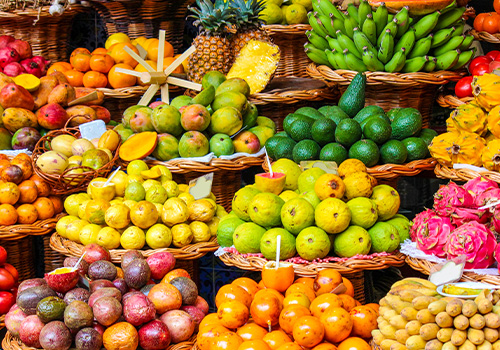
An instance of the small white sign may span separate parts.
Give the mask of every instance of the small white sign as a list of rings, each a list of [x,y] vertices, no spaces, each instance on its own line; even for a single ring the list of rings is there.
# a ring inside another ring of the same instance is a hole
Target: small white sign
[[[81,137],[91,141],[92,139],[99,138],[106,132],[106,126],[103,120],[96,120],[86,123],[85,123],[79,126]]]
[[[209,197],[210,196],[213,180],[213,172],[208,174],[207,174],[198,178],[194,179],[189,182],[189,192],[196,200]]]

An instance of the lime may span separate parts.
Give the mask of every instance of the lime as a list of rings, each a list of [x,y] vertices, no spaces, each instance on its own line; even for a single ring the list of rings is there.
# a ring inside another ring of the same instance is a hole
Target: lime
[[[264,233],[260,241],[260,250],[266,259],[272,260],[276,260],[277,246],[277,237],[281,235],[280,252],[279,256],[280,260],[285,260],[291,258],[296,254],[295,241],[295,237],[291,233],[286,230],[282,228],[273,228]]]
[[[310,261],[323,258],[328,255],[331,248],[331,244],[329,235],[323,230],[317,227],[312,226],[304,229],[300,232],[296,238],[296,248],[299,255],[304,259]]]

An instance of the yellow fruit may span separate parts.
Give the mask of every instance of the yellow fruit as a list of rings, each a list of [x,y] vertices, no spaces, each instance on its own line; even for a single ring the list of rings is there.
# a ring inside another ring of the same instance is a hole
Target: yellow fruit
[[[75,220],[79,220],[80,219],[76,216],[72,215],[68,215],[58,220],[57,224],[56,225],[56,230],[59,235],[65,238],[67,238],[66,235],[66,230],[68,225]]]
[[[170,226],[183,223],[188,219],[189,215],[188,208],[184,202],[184,201],[178,198],[170,198],[164,203],[162,215],[162,220],[165,225]]]
[[[146,241],[149,247],[156,249],[167,248],[171,245],[172,241],[172,234],[170,229],[166,226],[162,224],[156,224],[151,226],[146,233]]]
[[[113,45],[117,43],[130,43],[130,39],[126,34],[122,33],[115,33],[108,37],[105,43],[105,48],[108,49]]]
[[[140,228],[145,229],[150,227],[157,222],[159,215],[155,205],[153,203],[146,201],[139,201],[130,211],[130,218],[132,223]]]
[[[111,182],[115,184],[115,190],[116,196],[123,197],[125,192],[126,187],[128,183],[128,175],[123,171],[119,170],[114,176],[111,181]]]
[[[219,217],[214,217],[212,220],[207,223],[208,226],[210,231],[211,237],[213,237],[217,235],[217,232],[218,226],[221,220]]]
[[[500,82],[500,76],[493,74],[488,74],[488,73],[481,76],[475,76],[471,84],[473,93],[475,97],[476,103],[486,110],[489,111],[495,107],[500,104],[500,88],[499,90]]]
[[[215,216],[216,208],[216,204],[212,203],[209,199],[199,199],[191,203],[188,207],[189,216],[189,220],[194,221],[198,221],[207,222],[211,220]]]
[[[314,188],[315,192],[321,201],[327,198],[342,198],[346,189],[344,183],[340,177],[336,175],[327,173],[320,176],[317,180]]]
[[[77,243],[81,243],[79,236],[80,231],[87,225],[89,224],[89,222],[85,220],[73,220],[66,228],[66,237],[72,241],[76,242]]]
[[[330,234],[340,233],[348,227],[351,219],[351,213],[346,203],[339,199],[335,198],[328,198],[318,204],[315,210],[315,221],[317,226]]]
[[[273,172],[282,173],[286,175],[285,185],[283,189],[288,190],[295,191],[298,187],[298,178],[302,172],[302,171],[298,164],[289,159],[281,158],[272,164],[271,168],[272,168]]]
[[[195,201],[195,200],[194,196],[187,192],[181,192],[177,197],[185,202],[186,205],[188,206]]]
[[[97,243],[97,236],[99,232],[102,228],[101,226],[94,224],[88,224],[82,228],[79,234],[79,237],[80,241],[83,245],[87,245],[93,243]]]
[[[126,205],[122,204],[116,204],[107,209],[105,215],[105,223],[109,226],[113,228],[119,229],[124,228],[128,226],[130,222],[130,209]]]
[[[163,187],[166,191],[168,196],[168,198],[177,197],[179,194],[180,193],[179,188],[176,182],[171,180],[169,180],[162,182],[162,184]]]
[[[496,138],[500,138],[500,106],[497,106],[490,110],[487,117],[488,125],[488,129]]]
[[[342,162],[338,168],[339,177],[344,178],[348,175],[355,172],[367,172],[366,167],[363,162],[357,159],[348,159],[343,162]]]
[[[370,197],[373,191],[373,186],[371,177],[365,172],[355,172],[348,175],[344,177],[345,191],[345,196],[347,200],[358,197]]]
[[[447,132],[434,138],[429,146],[429,150],[432,156],[437,159],[438,162],[446,166],[450,167],[454,164],[459,163],[471,164],[472,165],[481,166],[481,156],[484,146],[485,148],[484,140],[479,135],[466,132],[459,134]]]
[[[190,227],[188,224],[177,224],[179,225],[174,225],[171,230],[173,241],[173,245],[176,247],[181,248],[191,243],[194,237]]]
[[[133,39],[131,42],[134,46],[141,45],[139,46],[143,46],[144,42],[147,41],[147,38],[143,36],[141,36],[140,37]]]
[[[104,247],[109,250],[118,248],[120,245],[120,234],[116,229],[109,227],[105,227],[101,229],[97,235],[97,244]]]
[[[461,132],[464,131],[478,134],[484,136],[487,130],[487,115],[482,108],[472,103],[467,104],[463,104],[453,111],[450,116],[454,125],[455,129]]]
[[[484,149],[481,158],[483,166],[487,169],[491,171],[500,171],[500,139],[490,141]]]
[[[135,226],[131,226],[126,229],[122,234],[120,240],[120,245],[125,249],[135,249],[137,250],[143,248],[146,242],[145,235],[144,231],[139,228]]]
[[[199,221],[194,221],[189,224],[191,230],[193,234],[193,238],[192,243],[208,242],[210,239],[212,235],[211,234],[210,229],[206,223]]]

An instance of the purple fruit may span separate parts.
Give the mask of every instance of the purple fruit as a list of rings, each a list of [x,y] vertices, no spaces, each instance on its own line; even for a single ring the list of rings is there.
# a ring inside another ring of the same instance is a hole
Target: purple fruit
[[[33,151],[37,142],[38,142],[41,136],[38,130],[34,128],[30,127],[24,127],[17,130],[14,134],[11,140],[11,145],[13,150],[27,149]]]

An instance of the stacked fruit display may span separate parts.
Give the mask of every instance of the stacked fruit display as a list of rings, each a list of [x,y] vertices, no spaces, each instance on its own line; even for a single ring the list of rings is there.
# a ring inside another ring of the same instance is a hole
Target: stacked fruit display
[[[326,65],[334,69],[347,69],[360,72],[371,71],[401,72],[406,73],[422,71],[427,72],[442,70],[456,70],[465,66],[472,59],[475,50],[469,49],[474,39],[472,35],[463,34],[465,21],[461,18],[466,8],[456,6],[455,1],[447,8],[435,11],[420,18],[411,18],[408,5],[394,15],[390,15],[384,3],[378,3],[377,11],[373,12],[368,0],[362,0],[358,8],[350,4],[345,15],[327,0],[314,0],[312,4],[314,12],[308,14],[310,24],[313,29],[307,34],[310,42],[305,45],[306,53],[312,61],[318,64]]]
[[[265,8],[260,12],[260,16],[266,24],[280,24],[284,25],[307,24],[308,20],[307,13],[313,9],[312,2],[311,0],[301,1],[291,1],[275,0],[269,1],[265,1]]]
[[[195,331],[195,326],[208,312],[208,303],[198,295],[196,284],[191,280],[188,272],[181,269],[174,269],[175,259],[169,252],[156,253],[145,259],[139,251],[129,251],[123,255],[120,268],[111,263],[109,252],[100,246],[92,245],[85,249],[83,259],[77,266],[78,258],[67,258],[64,263],[65,267],[57,269],[41,278],[26,280],[19,285],[16,303],[6,316],[6,327],[11,334],[21,340],[25,346],[50,350],[68,350],[74,342],[77,349],[97,350],[102,348],[109,349],[127,349],[134,350],[139,347],[145,350],[166,349],[170,343],[180,343],[189,339]]]
[[[483,75],[487,73],[493,73],[495,70],[500,68],[500,51],[494,50],[489,52],[483,56],[478,56],[473,59],[467,67],[470,75],[462,78],[457,83],[455,87],[455,95],[459,98],[472,97],[474,96],[472,90],[471,84],[474,76],[479,76]]]
[[[500,152],[500,123],[500,97],[497,87],[500,82],[500,76],[487,73],[481,76],[474,77],[471,85],[475,99],[471,102],[460,106],[450,114],[450,118],[446,121],[448,132],[435,137],[429,147],[430,154],[443,166],[451,167],[455,164],[468,164],[476,166],[482,166],[491,171],[498,171],[500,167],[498,156]]]
[[[221,73],[214,71],[206,75],[203,80],[203,91],[193,98],[186,96],[179,96],[173,99],[170,105],[160,102],[155,102],[148,107],[139,105],[130,107],[124,112],[122,124],[113,129],[120,134],[124,143],[120,151],[120,157],[125,160],[141,159],[151,154],[157,159],[164,161],[179,157],[187,158],[192,157],[202,157],[213,151],[215,156],[228,155],[235,153],[243,153],[254,154],[258,152],[269,138],[273,136],[276,130],[274,122],[268,118],[258,116],[258,111],[255,105],[247,100],[250,93],[250,88],[247,82],[240,78],[232,78],[228,79]]]
[[[219,220],[227,214],[223,208],[215,203],[215,196],[211,193],[209,198],[196,199],[190,194],[188,185],[179,185],[172,180],[172,176],[167,167],[159,165],[149,168],[145,162],[138,160],[128,163],[127,173],[120,171],[112,178],[109,184],[105,186],[105,178],[94,179],[89,185],[87,192],[70,195],[64,202],[64,207],[69,216],[60,219],[56,227],[57,232],[63,237],[84,245],[96,243],[108,249],[115,249],[121,247],[125,249],[142,249],[146,244],[153,249],[166,248],[172,246],[181,248],[192,243],[207,242],[216,234]]]
[[[372,331],[373,341],[384,350],[405,348],[410,350],[425,349],[497,349],[500,344],[498,340],[498,333],[500,325],[499,306],[498,302],[500,297],[497,291],[483,290],[479,296],[474,299],[465,300],[451,297],[443,298],[436,292],[436,286],[427,280],[411,278],[407,278],[395,283],[388,294],[380,300],[378,324],[379,329]],[[457,295],[461,293],[449,293]]]
[[[342,163],[338,169],[339,176],[328,173],[319,168],[311,168],[303,172],[293,161],[282,159],[272,164],[273,174],[256,175],[256,183],[245,187],[236,192],[232,202],[232,212],[221,220],[217,233],[219,244],[223,247],[234,246],[240,254],[261,253],[269,260],[276,258],[278,236],[280,236],[280,259],[285,260],[294,257],[297,253],[303,259],[310,261],[324,258],[331,252],[340,257],[350,257],[372,253],[392,252],[398,248],[401,242],[408,238],[409,222],[403,215],[396,216],[400,205],[399,193],[390,186],[384,185],[375,186],[376,180],[366,173],[366,167],[359,160],[348,160]]]
[[[284,118],[283,125],[284,131],[267,140],[265,146],[270,157],[274,159],[287,158],[298,162],[310,160],[335,161],[338,165],[348,158],[361,160],[368,168],[379,164],[400,164],[429,157],[428,145],[437,134],[433,129],[422,129],[422,117],[419,111],[413,108],[395,108],[386,113],[380,106],[365,106],[364,96],[365,78],[364,74],[358,73],[342,96],[337,106],[323,106],[317,110],[311,107],[303,107]]]
[[[16,296],[17,292],[17,286],[19,274],[16,268],[10,264],[6,263],[7,259],[7,251],[0,245],[0,315],[5,315],[9,310],[15,303]]]
[[[288,264],[281,262],[277,268],[274,262],[265,266],[262,272],[262,279],[259,284],[248,278],[239,278],[219,289],[215,299],[218,312],[207,315],[200,324],[197,339],[197,345],[200,350],[220,350],[224,349],[245,350],[255,349],[264,350],[298,350],[306,348],[316,350],[345,350],[355,348],[361,350],[371,349],[367,342],[377,325],[378,304],[361,305],[354,297],[354,290],[351,282],[332,269],[321,270],[315,278],[294,278],[293,268]]]
[[[460,187],[451,181],[448,185],[441,187],[434,197],[434,207],[418,214],[413,221],[410,232],[412,240],[416,242],[419,249],[428,254],[451,260],[463,255],[466,257],[465,269],[471,269],[489,268],[495,262],[495,258],[500,261],[500,249],[497,245],[494,231],[500,232],[500,213],[497,206],[490,209],[479,209],[484,206],[498,201],[500,197],[500,190],[497,183],[479,176]]]
[[[25,74],[30,74],[38,78],[45,74],[50,62],[41,56],[33,56],[31,45],[26,41],[15,38],[9,35],[0,35],[0,73],[3,73],[11,77],[16,77]]]
[[[61,213],[63,209],[62,200],[58,197],[54,196],[50,196],[50,189],[49,185],[34,173],[31,163],[31,159],[28,155],[21,153],[10,160],[4,154],[0,154],[0,225],[31,224],[38,220],[43,220],[51,218],[55,215]]]
[[[500,3],[496,0],[492,2],[493,4],[495,12],[482,13],[478,14],[474,20],[473,26],[476,31],[481,32],[486,32],[490,34],[496,34],[500,32]]]

